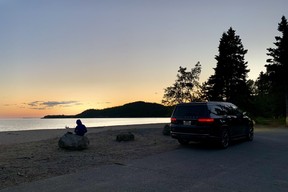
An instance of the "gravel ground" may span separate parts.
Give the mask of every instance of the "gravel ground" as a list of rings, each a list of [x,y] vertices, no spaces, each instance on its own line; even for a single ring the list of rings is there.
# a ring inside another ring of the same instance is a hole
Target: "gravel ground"
[[[23,183],[57,176],[76,172],[80,170],[92,168],[99,166],[111,164],[125,164],[125,161],[141,158],[147,156],[172,150],[179,147],[177,140],[173,139],[169,136],[164,136],[162,133],[162,129],[156,128],[142,128],[144,129],[111,130],[95,133],[90,133],[87,135],[90,141],[90,145],[88,149],[80,151],[71,151],[58,148],[58,142],[59,138],[23,143],[4,145],[0,145],[0,189],[16,185]],[[131,131],[135,136],[135,141],[117,142],[116,137],[117,134]]]

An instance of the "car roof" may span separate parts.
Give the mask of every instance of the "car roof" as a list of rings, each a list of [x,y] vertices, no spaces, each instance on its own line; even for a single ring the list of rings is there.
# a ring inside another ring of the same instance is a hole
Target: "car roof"
[[[187,106],[192,105],[190,106],[195,105],[215,105],[219,104],[217,105],[222,104],[232,104],[228,102],[216,101],[208,101],[206,102],[195,102],[185,103],[177,104],[177,106]]]

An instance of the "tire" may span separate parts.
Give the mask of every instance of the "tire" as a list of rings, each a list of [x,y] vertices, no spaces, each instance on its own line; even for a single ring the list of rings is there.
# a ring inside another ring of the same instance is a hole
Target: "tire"
[[[182,145],[188,145],[189,144],[189,140],[184,139],[180,139],[179,137],[178,142]]]
[[[250,126],[248,132],[247,137],[246,135],[247,141],[253,141],[254,137],[254,130],[253,126]]]
[[[224,149],[228,148],[228,147],[230,143],[230,139],[229,132],[227,129],[224,129],[221,134],[220,147]]]

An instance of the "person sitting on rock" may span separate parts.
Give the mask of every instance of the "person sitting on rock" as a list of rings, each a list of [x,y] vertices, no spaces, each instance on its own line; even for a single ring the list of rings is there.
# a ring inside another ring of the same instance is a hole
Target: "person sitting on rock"
[[[84,135],[87,131],[87,129],[85,125],[83,124],[82,123],[80,119],[79,118],[76,122],[77,125],[74,131],[76,135],[83,136],[84,136]]]

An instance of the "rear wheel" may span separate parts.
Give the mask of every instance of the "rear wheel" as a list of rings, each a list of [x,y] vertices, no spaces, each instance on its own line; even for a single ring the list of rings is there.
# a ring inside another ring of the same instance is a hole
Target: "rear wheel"
[[[189,140],[179,138],[178,141],[181,145],[188,145],[189,144]]]
[[[220,143],[221,148],[225,149],[229,146],[230,138],[229,133],[227,129],[225,129],[222,131]]]

